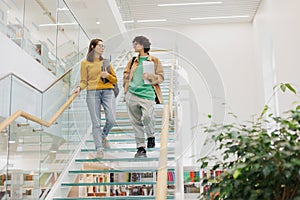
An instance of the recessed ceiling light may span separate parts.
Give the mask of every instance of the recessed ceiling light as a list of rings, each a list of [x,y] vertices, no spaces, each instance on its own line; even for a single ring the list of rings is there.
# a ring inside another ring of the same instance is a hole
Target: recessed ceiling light
[[[238,16],[224,16],[208,17],[202,17],[194,18],[190,18],[190,20],[203,20],[218,19],[226,19],[241,18],[248,18],[251,16],[247,15],[242,15]]]
[[[38,25],[41,27],[54,26],[60,25],[58,26],[65,26],[74,25],[78,25],[78,23],[76,22],[72,22],[70,23],[60,23],[46,24],[42,24]]]
[[[100,22],[99,18],[96,18],[96,24],[99,25],[100,23]]]
[[[138,23],[142,23],[153,22],[163,22],[168,20],[165,19],[152,19],[148,20],[137,20]]]
[[[215,2],[206,2],[190,3],[182,3],[166,4],[158,4],[157,6],[161,7],[174,6],[184,6],[199,5],[209,5],[222,4],[222,3],[221,1],[217,1]]]
[[[128,21],[124,21],[121,23],[134,23],[134,20],[129,20]]]
[[[57,8],[58,11],[68,11],[70,10],[66,7],[62,8]]]

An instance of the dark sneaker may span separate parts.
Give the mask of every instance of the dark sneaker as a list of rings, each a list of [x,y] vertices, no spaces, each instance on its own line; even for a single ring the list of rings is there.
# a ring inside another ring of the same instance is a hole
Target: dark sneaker
[[[138,149],[136,155],[135,153],[135,158],[147,158],[146,151],[144,147],[138,147],[140,148],[136,148]]]
[[[154,148],[155,146],[155,137],[150,137],[146,140],[148,140],[147,143],[147,148]]]

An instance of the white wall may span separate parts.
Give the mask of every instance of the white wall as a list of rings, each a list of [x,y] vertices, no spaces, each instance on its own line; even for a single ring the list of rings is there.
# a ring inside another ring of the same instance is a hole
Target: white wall
[[[273,85],[281,83],[290,83],[296,86],[299,92],[299,87],[300,81],[299,77],[300,71],[300,61],[299,57],[300,47],[300,25],[299,21],[300,17],[300,0],[288,0],[290,1],[278,0],[274,1],[270,0],[263,0],[257,13],[253,25],[257,42],[261,57],[260,58],[263,65],[263,70],[270,72],[264,76],[268,85],[266,89],[266,100],[269,100],[272,94],[272,84],[270,83],[273,79]],[[292,108],[292,102],[295,100],[299,101],[298,97],[289,93],[279,93],[278,106],[280,112],[282,112]],[[273,101],[273,106],[276,105]],[[272,71],[269,71],[271,67]]]
[[[1,44],[0,48],[1,56],[0,77],[1,77],[11,72],[13,72],[39,89],[43,90],[49,86],[57,78],[50,73],[47,69],[36,61],[29,55],[24,51],[17,45],[8,38],[0,31],[0,44]]]
[[[255,42],[252,24],[248,23],[243,24],[228,24],[188,26],[177,27],[174,29],[189,37],[203,48],[214,63],[217,70],[220,74],[225,91],[225,95],[226,111],[232,112],[238,116],[241,121],[250,119],[251,115],[259,113],[263,107],[263,86],[262,73],[259,61],[255,52]]]
[[[299,22],[300,16],[300,1],[294,0],[288,2],[281,0],[276,1],[268,0],[263,0],[253,23],[235,24],[224,24],[195,26],[197,25],[176,27],[173,29],[187,36],[200,45],[210,57],[214,63],[221,77],[225,92],[226,111],[232,112],[238,116],[240,121],[251,119],[251,115],[260,113],[265,103],[269,104],[274,107],[272,111],[276,111],[276,104],[278,104],[278,110],[281,112],[285,111],[291,107],[294,100],[300,101],[298,97],[290,93],[282,94],[280,92],[278,102],[269,100],[273,93],[272,89],[275,84],[288,82],[294,85],[300,91],[299,85],[300,63],[299,55],[300,49],[300,26]],[[213,148],[207,146],[202,148],[203,138],[201,134],[193,146],[197,155],[197,149],[201,149],[201,154],[205,154]],[[189,78],[195,75],[187,70]],[[207,94],[204,93],[203,97],[207,98]],[[231,121],[228,117],[225,121]],[[183,68],[188,69],[184,65]],[[194,110],[190,108],[186,110]]]
[[[182,68],[186,70],[189,82],[193,88],[189,97],[198,99],[196,103],[190,99],[186,99],[189,103],[182,102],[182,118],[191,120],[190,125],[194,128],[197,122],[194,119],[199,118],[202,124],[209,122],[207,115],[209,114],[222,116],[222,111],[226,113],[231,112],[238,116],[238,121],[242,121],[251,120],[254,115],[258,116],[262,110],[264,105],[264,99],[263,76],[259,57],[256,52],[256,48],[253,27],[251,23],[243,23],[239,24],[198,25],[175,27],[175,30],[188,37],[203,49],[211,60],[213,64],[209,64],[204,61],[206,57],[202,57],[195,65],[202,74],[203,78],[197,77],[196,70],[192,69],[187,62],[179,61]],[[183,134],[185,139],[180,144],[184,154],[184,166],[191,165],[197,162],[198,158],[206,155],[212,152],[218,153],[214,151],[214,144],[210,143],[204,144],[207,136],[200,128],[189,129],[187,121],[181,126],[186,128],[178,134]],[[215,68],[213,81],[208,80],[212,78],[206,76],[203,70],[203,64],[210,68]],[[190,52],[196,56],[201,57],[203,53],[194,47],[190,47]],[[213,93],[211,89],[217,88],[224,90],[224,98]],[[222,121],[213,119],[212,121],[225,122],[236,120],[230,115],[226,114]],[[219,104],[225,103],[225,108],[221,107],[217,109],[218,114],[214,110],[216,103]],[[185,101],[182,97],[180,101]]]

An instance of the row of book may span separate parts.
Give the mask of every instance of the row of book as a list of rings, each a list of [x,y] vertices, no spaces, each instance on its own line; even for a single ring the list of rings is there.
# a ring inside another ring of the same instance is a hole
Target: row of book
[[[153,185],[145,185],[141,186],[113,186],[110,190],[110,196],[150,196],[154,195],[154,190]]]
[[[168,182],[174,182],[175,180],[175,172],[173,171],[168,171],[167,175],[168,173]]]
[[[223,171],[221,170],[203,170],[202,173],[202,178],[205,179],[214,179],[214,178],[219,176]]]
[[[155,174],[157,173],[149,172],[138,173],[132,172],[133,173],[127,172],[122,172],[118,173],[110,173],[110,182],[140,182],[151,181],[155,181],[156,179]]]
[[[200,172],[198,171],[184,171],[184,181],[185,183],[190,182],[199,182],[200,180]]]

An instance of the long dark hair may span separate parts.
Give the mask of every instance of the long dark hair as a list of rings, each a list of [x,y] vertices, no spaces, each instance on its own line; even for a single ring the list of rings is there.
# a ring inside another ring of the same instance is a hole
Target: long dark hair
[[[100,39],[92,39],[90,42],[88,52],[86,57],[87,61],[92,62],[94,62],[94,49],[100,40],[102,42],[104,41]],[[104,59],[103,58],[100,54],[99,60],[100,58],[100,61]]]

